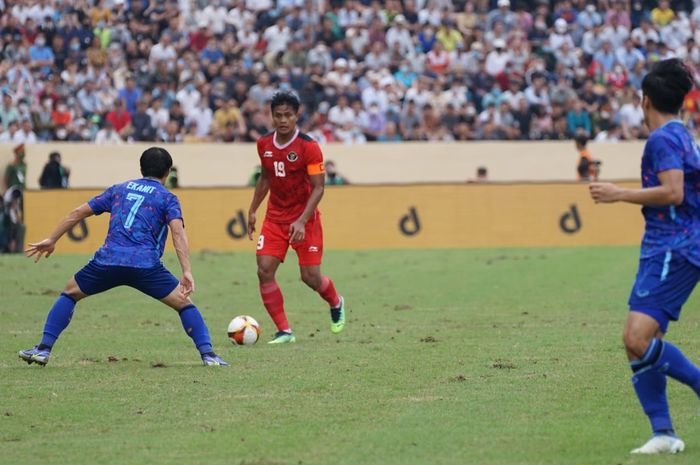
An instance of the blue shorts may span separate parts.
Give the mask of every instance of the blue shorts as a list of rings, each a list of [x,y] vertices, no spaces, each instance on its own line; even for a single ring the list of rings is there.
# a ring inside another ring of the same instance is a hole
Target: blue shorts
[[[665,333],[668,327],[669,321],[677,321],[682,307],[692,292],[700,277],[700,268],[694,265],[678,252],[668,251],[667,253],[647,258],[640,259],[637,277],[628,302],[630,310],[641,312],[655,319],[659,324],[661,331]]]
[[[165,298],[179,285],[179,280],[161,264],[152,268],[138,268],[132,267],[99,265],[92,260],[77,273],[74,277],[81,291],[87,295],[94,295],[122,285],[130,286],[158,300]]]

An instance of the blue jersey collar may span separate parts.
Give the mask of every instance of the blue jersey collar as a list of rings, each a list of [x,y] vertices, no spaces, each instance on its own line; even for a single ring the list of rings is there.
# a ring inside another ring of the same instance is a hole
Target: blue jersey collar
[[[678,119],[675,119],[668,121],[658,128],[659,129],[663,128],[672,123],[676,123],[680,124],[685,127],[685,123],[682,120]]]

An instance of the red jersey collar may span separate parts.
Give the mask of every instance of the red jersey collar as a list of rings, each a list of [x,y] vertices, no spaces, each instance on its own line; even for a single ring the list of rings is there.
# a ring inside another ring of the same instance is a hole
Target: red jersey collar
[[[273,134],[273,144],[278,150],[282,150],[286,148],[292,144],[298,136],[300,132],[298,128],[297,127],[294,136],[285,144],[280,146],[277,142],[276,138],[277,134],[276,130]]]

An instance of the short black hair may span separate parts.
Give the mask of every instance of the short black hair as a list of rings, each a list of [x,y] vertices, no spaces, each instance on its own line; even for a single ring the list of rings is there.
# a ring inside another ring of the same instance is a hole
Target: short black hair
[[[141,154],[140,162],[141,172],[144,177],[152,177],[160,179],[168,174],[173,164],[172,158],[168,151],[161,147],[150,147]]]
[[[295,113],[299,110],[300,106],[300,102],[298,98],[295,94],[290,91],[279,91],[274,94],[271,100],[270,105],[272,112],[277,107],[284,105],[288,105],[293,109]]]
[[[688,69],[680,59],[674,58],[657,62],[651,70],[644,78],[642,82],[642,88],[643,94],[649,98],[653,107],[660,112],[668,114],[675,114],[679,112],[683,104],[686,95],[693,88],[693,79]]]
[[[585,148],[588,142],[588,136],[585,134],[577,134],[574,138],[576,144],[581,146]]]

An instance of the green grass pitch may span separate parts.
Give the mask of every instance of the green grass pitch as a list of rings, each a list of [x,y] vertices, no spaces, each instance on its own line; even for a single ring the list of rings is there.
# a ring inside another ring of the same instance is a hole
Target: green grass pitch
[[[637,248],[606,248],[339,252],[327,251],[324,269],[347,299],[349,324],[341,335],[331,335],[326,304],[299,281],[294,255],[280,270],[279,280],[298,342],[290,346],[267,346],[274,328],[259,300],[253,254],[193,254],[193,266],[198,288],[193,297],[207,321],[217,351],[233,364],[230,369],[204,368],[173,311],[125,287],[79,303],[72,322],[55,347],[52,360],[46,368],[20,363],[15,352],[37,343],[47,310],[68,278],[88,260],[83,256],[57,256],[37,265],[21,257],[0,257],[0,464],[24,465],[137,464],[317,465],[504,464],[700,464],[700,421],[697,398],[685,386],[669,381],[669,397],[678,433],[687,442],[687,451],[676,457],[631,457],[628,452],[648,439],[649,428],[633,393],[620,336],[626,313],[626,299],[636,270]],[[685,308],[681,324],[672,325],[669,337],[695,360],[700,360],[698,297],[694,296]],[[249,313],[262,323],[263,339],[253,348],[233,347],[224,334],[231,317]],[[166,266],[177,269],[173,256],[167,256]]]

